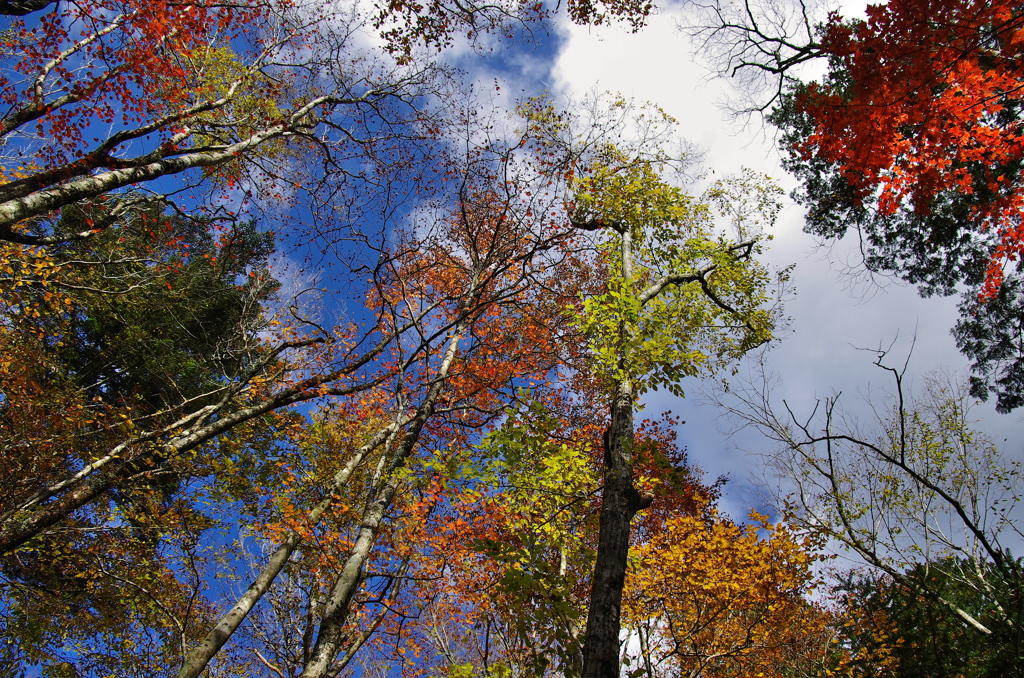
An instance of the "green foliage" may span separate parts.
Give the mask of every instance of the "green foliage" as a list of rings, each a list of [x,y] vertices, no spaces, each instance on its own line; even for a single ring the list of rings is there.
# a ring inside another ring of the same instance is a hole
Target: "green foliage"
[[[7,270],[18,274],[4,300],[4,322],[0,340],[7,351],[28,351],[34,362],[4,365],[0,409],[0,442],[11,476],[0,493],[2,509],[13,511],[54,482],[101,458],[125,438],[166,425],[189,412],[222,399],[224,390],[252,370],[263,355],[263,307],[278,287],[265,268],[274,246],[272,236],[247,223],[230,229],[165,213],[161,204],[143,204],[130,209],[119,226],[52,247],[45,255],[25,248],[7,250]],[[152,453],[130,477],[53,528],[0,558],[0,585],[5,588],[0,633],[8,641],[0,665],[39,666],[45,675],[160,675],[176,664],[183,640],[194,636],[210,619],[201,594],[211,583],[214,563],[198,544],[223,516],[209,507],[203,482],[211,475],[231,472],[229,443],[217,457],[212,446],[168,460],[154,443],[137,443],[124,455]],[[89,233],[91,213],[84,209],[66,208],[59,225],[61,232]],[[246,429],[256,450],[271,435],[254,423]]]
[[[268,121],[281,118],[283,114],[276,104],[274,96],[280,88],[280,84],[275,84],[272,78],[261,71],[241,62],[237,54],[226,46],[212,46],[191,55],[187,75],[192,80],[198,96],[213,100],[230,97],[231,104],[212,113],[200,115],[197,121],[201,126],[204,122],[215,129],[231,127],[236,138],[243,138],[255,132]],[[212,131],[208,134],[199,134],[193,141],[195,146],[202,147],[212,143],[223,143],[224,139],[217,139]]]
[[[1001,535],[1016,533],[1013,515],[1019,497],[1020,464],[1002,454],[993,440],[973,427],[968,415],[972,402],[963,387],[940,373],[927,378],[925,396],[898,404],[881,414],[880,428],[872,438],[858,439],[851,437],[835,440],[828,446],[808,446],[780,461],[779,467],[802,488],[800,496],[814,526],[893,572],[925,558],[996,549]]]
[[[750,237],[759,235],[760,228],[773,224],[779,208],[778,190],[766,177],[749,172],[741,178],[718,182],[697,200],[660,178],[659,167],[668,161],[633,160],[610,146],[602,155],[602,162],[575,183],[575,222],[603,224],[598,253],[609,274],[606,292],[583,300],[583,317],[578,321],[581,331],[588,337],[597,372],[611,383],[632,379],[638,394],[655,387],[681,395],[683,377],[714,373],[755,346],[770,340],[775,321],[769,290],[770,274],[751,257],[761,249]],[[730,218],[739,239],[738,243],[716,233],[716,209]]]
[[[590,438],[582,431],[567,429],[567,423],[553,413],[543,401],[522,393],[524,401],[510,412],[503,425],[486,436],[478,447],[478,455],[499,494],[492,500],[501,519],[501,530],[490,537],[475,539],[473,548],[500,569],[497,586],[505,621],[521,646],[530,650],[520,658],[534,675],[541,675],[553,665],[570,674],[577,670],[578,634],[585,621],[585,607],[581,596],[594,556],[591,540],[595,519],[590,504],[599,484]]]
[[[262,306],[278,288],[265,266],[274,248],[273,235],[259,231],[251,221],[217,234],[207,222],[164,215],[158,205],[135,211],[120,228],[106,231],[90,239],[70,243],[54,250],[54,256],[76,263],[65,265],[72,311],[67,318],[49,318],[66,326],[47,328],[50,336],[64,336],[59,353],[68,372],[87,393],[108,403],[141,402],[151,413],[198,396],[250,368],[257,355]],[[61,227],[72,232],[83,229],[85,215],[68,208]]]
[[[1020,665],[1021,639],[1017,631],[1024,613],[1021,562],[1011,556],[1007,545],[1015,544],[1020,534],[1015,518],[1019,499],[1020,463],[1003,455],[993,440],[975,428],[969,414],[974,402],[963,385],[943,372],[927,376],[924,396],[903,391],[902,372],[882,365],[883,353],[876,363],[894,376],[896,397],[890,403],[870,402],[878,418],[875,430],[863,430],[844,415],[834,398],[819,405],[819,418],[799,419],[789,411],[792,423],[776,416],[761,394],[745,402],[753,409],[740,414],[786,446],[775,454],[775,469],[791,493],[782,500],[805,529],[845,546],[874,570],[872,574],[846,582],[849,652],[843,663],[855,675],[925,676],[975,676],[1020,675],[1009,670]],[[953,655],[962,663],[947,661]]]
[[[286,117],[288,107],[302,100],[287,89],[286,82],[272,76],[255,66],[244,64],[229,46],[211,46],[189,55],[186,73],[194,99],[214,101],[227,100],[228,104],[195,116],[191,121],[192,136],[185,142],[192,148],[198,150],[220,147],[243,140]],[[264,143],[223,165],[203,170],[209,180],[215,184],[229,184],[238,179],[244,168],[255,162],[269,160],[283,160],[295,154],[284,139],[275,139]],[[179,105],[181,83],[172,79],[165,94],[172,106]],[[295,102],[286,101],[290,96]]]

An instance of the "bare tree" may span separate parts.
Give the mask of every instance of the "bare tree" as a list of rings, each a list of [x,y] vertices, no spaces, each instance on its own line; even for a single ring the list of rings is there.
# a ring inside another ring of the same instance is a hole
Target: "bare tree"
[[[722,401],[732,414],[779,444],[767,457],[778,482],[775,500],[779,509],[792,514],[799,525],[830,538],[910,590],[925,597],[937,595],[927,588],[927,578],[906,576],[909,571],[947,558],[963,571],[946,573],[965,587],[990,597],[997,588],[1008,587],[1018,599],[1022,591],[1019,570],[1007,547],[1024,536],[1016,519],[1020,464],[1006,457],[991,438],[971,427],[970,410],[975,403],[962,382],[943,372],[926,377],[923,397],[913,399],[905,387],[906,363],[898,369],[885,364],[886,351],[879,351],[875,364],[888,373],[894,386],[891,397],[867,402],[870,420],[865,424],[843,408],[838,395],[819,401],[810,413],[795,413],[788,403],[773,401],[769,379],[736,388]],[[968,625],[987,634],[992,632],[981,621],[949,600],[940,600]],[[1014,626],[1017,618],[1007,610],[994,610],[998,623]]]

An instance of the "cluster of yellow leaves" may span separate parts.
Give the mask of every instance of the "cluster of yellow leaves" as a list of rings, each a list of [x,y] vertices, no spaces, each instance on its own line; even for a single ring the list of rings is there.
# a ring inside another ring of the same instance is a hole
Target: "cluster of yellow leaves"
[[[38,319],[45,315],[59,314],[63,310],[72,306],[71,298],[58,288],[56,277],[60,271],[60,264],[42,248],[33,247],[9,243],[1,243],[0,249],[0,302],[4,315],[19,314],[25,317]],[[27,294],[29,287],[42,289],[40,294]]]
[[[754,676],[779,677],[824,666],[832,650],[830,639],[831,614],[808,599],[817,583],[812,565],[821,558],[815,554],[813,542],[782,525],[773,526],[766,517],[752,512],[748,525],[739,525],[712,512],[705,515],[676,515],[666,520],[663,531],[632,550],[632,564],[623,598],[624,625],[640,636],[643,657],[638,660],[649,675]]]
[[[58,318],[72,310],[70,298],[57,287],[55,281],[60,265],[42,249],[11,243],[1,243],[0,248],[0,389],[0,403],[6,403],[5,416],[0,425],[0,447],[5,453],[4,470],[12,480],[0,494],[0,507],[24,489],[19,481],[29,477],[27,483],[43,481],[58,468],[66,452],[58,441],[61,432],[75,433],[79,427],[93,423],[87,405],[69,385],[54,376],[44,382],[40,378],[51,364],[45,349],[48,340],[60,346],[59,340],[47,334],[42,318]],[[14,169],[0,169],[0,184],[26,177],[26,168],[19,167]],[[14,230],[24,229],[20,223]]]
[[[185,83],[170,77],[161,95],[172,107],[181,105],[183,96],[188,98],[187,105],[193,105],[205,101],[225,101],[229,102],[185,121],[194,133],[188,143],[197,149],[228,144],[250,136],[275,121],[282,119],[284,115],[278,104],[286,97],[285,88],[255,66],[243,63],[238,54],[228,46],[213,46],[189,54]],[[273,140],[224,165],[206,169],[206,175],[214,181],[230,184],[237,181],[246,163],[256,159],[282,159],[290,153],[286,143],[280,140]]]
[[[602,151],[600,162],[584,177],[574,181],[574,220],[588,230],[599,229],[603,237],[599,250],[610,273],[607,291],[585,300],[579,328],[589,339],[595,372],[612,381],[632,380],[638,392],[660,387],[680,396],[683,377],[714,373],[755,346],[770,339],[775,322],[769,272],[749,255],[759,252],[759,245],[747,238],[760,235],[761,228],[773,224],[780,206],[777,199],[779,189],[765,176],[747,172],[743,177],[721,182],[697,199],[662,178],[671,163],[667,155],[650,159],[629,156],[611,144]],[[735,243],[715,233],[715,208],[729,216],[741,241]]]
[[[27,246],[3,241],[0,245],[0,311],[3,315],[20,314],[27,318],[37,319],[47,314],[60,313],[72,304],[71,299],[57,288],[55,281],[60,269],[58,262],[43,248]],[[18,167],[13,169],[0,168],[0,185],[29,176],[29,168]],[[23,222],[12,227],[13,232],[24,231],[27,225]],[[41,294],[28,293],[30,287],[43,289]],[[5,322],[2,331],[10,331]],[[37,332],[39,340],[45,338]]]
[[[843,644],[843,637],[868,636],[869,642],[859,642],[856,650],[835,652],[835,663],[831,666],[827,675],[839,678],[862,678],[899,675],[899,659],[895,651],[904,643],[885,612],[879,609],[868,609],[851,596],[846,605],[838,636],[833,642],[838,645]]]

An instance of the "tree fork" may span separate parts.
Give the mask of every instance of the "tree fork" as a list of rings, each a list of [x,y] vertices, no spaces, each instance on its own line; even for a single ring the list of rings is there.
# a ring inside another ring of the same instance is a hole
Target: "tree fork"
[[[395,495],[404,481],[394,473],[403,466],[411,455],[426,422],[433,414],[437,401],[441,394],[463,337],[472,320],[468,312],[456,325],[432,385],[418,409],[400,443],[389,459],[385,473],[387,481],[376,496],[372,497],[363,512],[357,538],[349,552],[341,573],[329,597],[309,662],[303,668],[301,678],[321,678],[332,675],[331,666],[338,654],[343,640],[343,632],[352,601],[362,577],[363,567],[373,548],[380,526]]]
[[[185,659],[177,678],[197,678],[238,628],[250,612],[269,589],[285,566],[296,548],[302,543],[302,536],[294,530],[286,536],[271,555],[263,569],[235,604],[193,649]],[[316,526],[324,514],[331,506],[338,491],[347,484],[350,477],[368,453],[388,442],[406,421],[400,416],[396,421],[381,430],[367,443],[363,446],[335,476],[329,495],[307,514],[307,520],[310,526]]]

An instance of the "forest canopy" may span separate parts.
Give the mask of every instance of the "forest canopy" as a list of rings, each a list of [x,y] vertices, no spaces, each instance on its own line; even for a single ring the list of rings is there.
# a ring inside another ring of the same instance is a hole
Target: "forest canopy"
[[[769,514],[728,515],[720,505],[726,480],[707,478],[678,439],[684,421],[644,409],[651,394],[687,395],[702,381],[732,379],[741,360],[780,337],[790,273],[763,262],[784,198],[774,179],[756,171],[709,177],[682,139],[687,129],[657,106],[606,93],[572,101],[547,93],[525,93],[509,106],[483,96],[444,57],[453,46],[488,57],[543,34],[554,17],[639,31],[657,16],[653,4],[631,0],[479,3],[175,2],[26,0],[0,3],[0,445],[7,481],[0,490],[0,664],[12,676],[486,676],[867,676],[874,667],[909,667],[908,642],[959,647],[980,632],[982,665],[1008,667],[1019,650],[1020,566],[999,539],[1015,527],[1008,509],[967,500],[941,478],[955,471],[957,487],[1014,492],[1015,470],[962,418],[964,393],[940,389],[914,410],[899,405],[874,439],[834,433],[835,402],[826,406],[825,431],[780,425],[769,396],[735,411],[779,442],[794,477],[810,483],[828,466],[833,489]],[[991,263],[1016,256],[1005,204],[987,230],[978,211],[971,232],[991,232],[1000,245],[978,245],[975,303],[995,313],[1015,284]],[[844,597],[825,602],[828,539],[844,543],[873,569],[845,580]],[[815,130],[811,104],[818,88],[793,84],[782,89],[772,120],[787,130]],[[938,506],[922,522],[928,556],[857,522],[881,514],[913,532],[921,496]],[[999,61],[1017,45],[1016,16],[993,13],[976,20],[992,36],[968,45]],[[930,520],[966,512],[957,541],[936,542]],[[795,149],[789,167],[804,179],[816,156]],[[916,638],[923,617],[942,620],[938,639]],[[845,491],[859,469],[885,488]],[[808,54],[840,49],[828,26]],[[844,463],[822,464],[822,443]],[[995,163],[1010,178],[1012,157]]]

